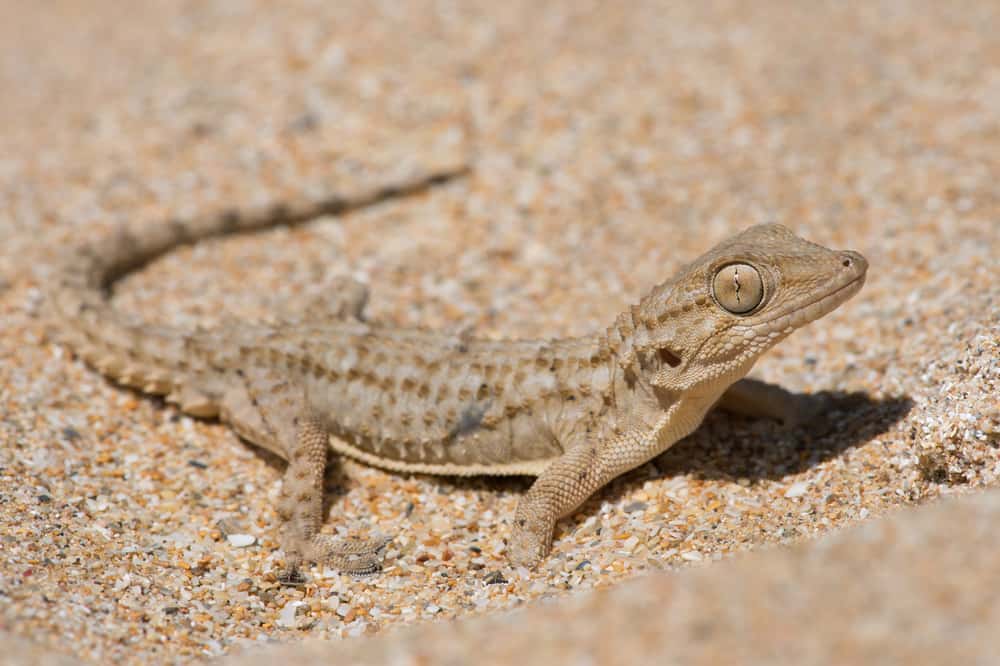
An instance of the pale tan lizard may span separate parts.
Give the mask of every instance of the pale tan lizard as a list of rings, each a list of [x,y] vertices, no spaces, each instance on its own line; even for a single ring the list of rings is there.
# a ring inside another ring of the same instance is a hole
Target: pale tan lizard
[[[507,552],[512,563],[534,565],[549,553],[555,524],[611,479],[650,460],[696,428],[713,405],[788,419],[801,406],[796,397],[777,387],[743,379],[760,355],[794,330],[833,310],[862,288],[868,262],[857,252],[832,250],[803,240],[777,224],[752,227],[709,250],[623,312],[606,331],[579,338],[533,341],[493,341],[365,322],[361,315],[366,292],[350,282],[340,298],[285,325],[239,324],[203,332],[186,332],[134,322],[109,306],[105,292],[116,278],[174,247],[213,235],[303,221],[342,206],[365,203],[374,195],[330,203],[294,204],[276,210],[236,212],[192,221],[176,220],[82,246],[68,262],[49,294],[62,337],[81,357],[118,382],[165,396],[188,414],[219,418],[241,436],[289,461],[278,509],[284,521],[282,544],[292,574],[302,560],[327,561],[344,570],[366,573],[379,569],[381,541],[338,541],[320,534],[324,472],[330,450],[391,471],[443,475],[533,475],[538,477],[517,508]],[[418,188],[420,181],[398,185],[394,191]]]

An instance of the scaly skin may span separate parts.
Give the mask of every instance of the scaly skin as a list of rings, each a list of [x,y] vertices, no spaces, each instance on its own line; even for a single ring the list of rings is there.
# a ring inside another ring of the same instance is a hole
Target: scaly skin
[[[384,540],[343,542],[320,535],[323,475],[331,450],[389,470],[448,475],[527,474],[539,477],[518,506],[508,551],[512,563],[534,565],[549,553],[555,523],[614,477],[651,459],[696,428],[713,404],[790,419],[800,403],[782,389],[742,378],[761,354],[797,328],[831,311],[861,288],[868,264],[860,254],[835,251],[804,241],[778,225],[755,226],[708,251],[623,313],[606,332],[581,338],[545,341],[486,341],[422,330],[393,328],[363,321],[364,288],[347,281],[340,295],[281,325],[243,324],[191,333],[129,321],[109,306],[103,293],[115,278],[173,247],[213,235],[303,221],[329,209],[329,205],[304,203],[283,209],[168,224],[81,248],[67,264],[49,299],[64,339],[80,356],[116,381],[164,396],[194,416],[218,417],[243,437],[289,461],[278,509],[285,521],[282,543],[292,574],[303,560],[323,560],[350,572],[377,571]],[[393,192],[413,190],[454,173],[424,174],[389,189]],[[340,207],[358,206],[381,196],[376,192],[338,201]]]

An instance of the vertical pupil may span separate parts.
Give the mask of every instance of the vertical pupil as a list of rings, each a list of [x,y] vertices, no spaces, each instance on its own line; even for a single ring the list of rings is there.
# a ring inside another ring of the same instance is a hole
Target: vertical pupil
[[[735,293],[735,297],[738,304],[740,301],[740,292],[739,271],[738,267],[734,267],[733,277],[733,281]]]

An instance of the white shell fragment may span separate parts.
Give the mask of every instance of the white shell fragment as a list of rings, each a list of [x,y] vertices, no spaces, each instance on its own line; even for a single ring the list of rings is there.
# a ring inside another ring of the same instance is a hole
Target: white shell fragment
[[[789,486],[784,495],[785,498],[796,498],[805,494],[809,487],[809,483],[806,481],[798,481]]]
[[[235,548],[243,548],[251,546],[257,543],[257,539],[254,535],[246,534],[231,534],[226,537],[228,543]]]

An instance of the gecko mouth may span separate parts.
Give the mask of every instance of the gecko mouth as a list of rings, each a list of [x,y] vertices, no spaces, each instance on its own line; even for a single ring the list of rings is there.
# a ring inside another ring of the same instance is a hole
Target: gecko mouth
[[[816,320],[835,309],[840,305],[848,300],[862,288],[866,278],[866,270],[860,270],[858,274],[843,284],[811,302],[791,306],[791,311],[771,317],[747,328],[757,333],[788,332]]]

